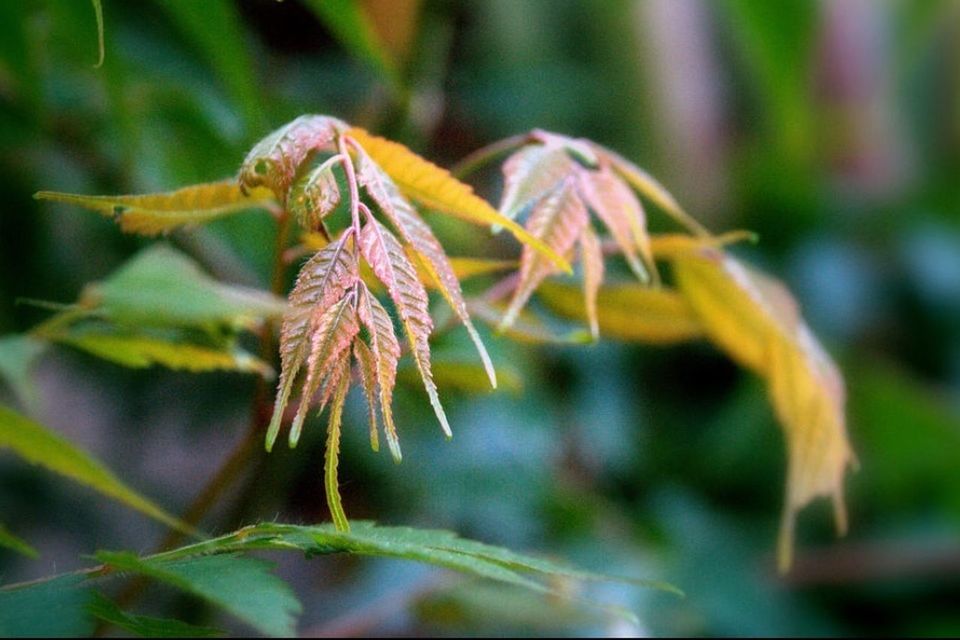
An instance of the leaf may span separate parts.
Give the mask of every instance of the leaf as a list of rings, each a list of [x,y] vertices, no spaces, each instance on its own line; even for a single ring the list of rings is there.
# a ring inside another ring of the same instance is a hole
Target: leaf
[[[517,260],[500,260],[483,258],[463,257],[450,257],[449,259],[455,275],[460,280],[464,280],[468,278],[493,274],[514,269],[518,266]]]
[[[96,554],[97,559],[118,571],[131,572],[146,576],[197,596],[225,610],[264,634],[277,637],[295,635],[294,616],[300,613],[301,606],[289,586],[272,572],[272,564],[262,560],[229,554],[197,557],[176,561],[163,561],[140,558],[129,552],[102,552]]]
[[[328,504],[333,521],[338,531],[349,532],[350,525],[342,506],[338,482],[338,469],[340,438],[340,431],[343,405],[349,386],[349,355],[345,367],[346,371],[340,374],[332,400],[325,454],[325,490]]]
[[[401,352],[394,330],[392,321],[386,310],[365,286],[360,289],[359,314],[361,321],[368,331],[370,336],[371,355],[373,356],[376,385],[380,407],[384,422],[385,437],[394,460],[399,462],[402,458],[396,427],[392,415],[392,395],[396,380],[397,367]]]
[[[103,621],[140,637],[217,637],[225,635],[222,631],[214,628],[197,626],[177,620],[153,617],[134,614],[122,610],[116,603],[99,593],[94,592],[92,601],[87,608],[90,614]]]
[[[845,392],[841,374],[800,317],[795,301],[780,283],[748,268],[717,250],[702,250],[679,256],[674,263],[678,285],[700,317],[708,336],[736,360],[766,378],[771,398],[786,435],[788,458],[786,498],[779,547],[779,566],[784,572],[791,564],[795,513],[816,497],[826,495],[833,498],[838,529],[843,533],[846,523],[842,492],[844,474],[854,458],[847,438],[844,414]]]
[[[335,210],[341,200],[341,195],[336,175],[332,169],[340,160],[342,156],[336,155],[312,170],[302,178],[294,182],[289,195],[287,205],[290,212],[295,215],[301,226],[308,231],[322,228],[323,220]]]
[[[183,370],[195,373],[223,370],[257,374],[270,379],[274,374],[272,368],[262,360],[238,348],[222,348],[169,340],[145,335],[127,335],[116,333],[104,333],[93,331],[78,330],[49,336],[52,340],[80,349],[100,358],[131,368],[145,368],[155,365],[160,365],[176,370]]]
[[[35,406],[37,401],[37,391],[31,375],[33,366],[44,350],[46,344],[29,336],[23,335],[10,335],[0,337],[0,375],[5,381],[25,408],[31,408]]]
[[[629,188],[605,165],[598,171],[581,170],[577,174],[580,184],[580,192],[585,201],[610,232],[631,269],[642,282],[649,282],[656,273],[644,214],[642,206]]]
[[[504,217],[485,201],[474,194],[472,188],[456,179],[447,171],[420,157],[402,145],[370,134],[360,128],[351,128],[346,134],[355,140],[397,185],[402,192],[425,206],[460,218],[477,225],[500,225],[508,230],[522,243],[540,252],[565,272],[570,272],[571,268],[567,261],[516,223]]]
[[[485,370],[481,366],[468,362],[435,359],[432,363],[432,370],[435,380],[446,389],[457,390],[471,394],[487,393],[491,392]],[[498,390],[504,390],[517,394],[521,393],[523,389],[523,377],[517,369],[508,365],[500,369]],[[403,368],[400,373],[405,383],[414,384],[418,377],[417,373],[410,368]]]
[[[507,328],[502,330],[502,335],[519,342],[533,344],[587,344],[594,341],[592,335],[587,331],[576,329],[563,334],[558,334],[543,322],[539,317],[528,311],[522,310],[517,316],[513,323]],[[505,305],[490,303],[481,299],[475,299],[468,303],[471,314],[494,327],[499,327],[506,309]],[[576,302],[577,308],[582,312],[582,297],[578,290]]]
[[[6,548],[27,557],[35,559],[39,556],[38,552],[34,548],[24,541],[10,532],[3,524],[0,524],[0,547]]]
[[[343,46],[353,55],[361,59],[375,70],[396,90],[401,89],[401,77],[396,63],[389,51],[384,45],[360,3],[354,0],[307,0],[306,4],[324,23]]]
[[[509,157],[503,164],[504,186],[499,210],[505,217],[514,220],[526,209],[556,187],[560,182],[574,171],[576,165],[564,147],[556,144],[527,144]]]
[[[601,286],[597,295],[598,322],[601,336],[608,338],[666,345],[686,342],[704,337],[704,330],[699,317],[685,298],[676,292],[665,289],[652,289],[643,285],[630,283]],[[580,291],[572,285],[547,280],[539,287],[538,294],[541,301],[554,312],[561,316],[582,321],[589,319]]]
[[[241,189],[250,192],[258,187],[267,187],[282,204],[287,202],[288,191],[303,163],[310,155],[330,146],[339,132],[346,129],[346,125],[337,119],[320,115],[302,115],[286,125],[270,133],[254,146],[241,165],[239,179]]]
[[[375,451],[379,451],[379,436],[377,414],[378,399],[377,362],[373,353],[367,345],[361,340],[356,340],[353,345],[355,359],[357,360],[361,383],[368,406],[368,417],[371,448]]]
[[[147,515],[172,528],[189,533],[194,532],[191,527],[173,517],[149,500],[125,485],[115,475],[93,458],[57,434],[5,407],[0,406],[0,448],[8,448],[30,463],[40,465],[54,472],[70,478]]]
[[[584,228],[580,237],[580,252],[583,269],[584,306],[594,340],[599,338],[599,324],[597,306],[597,296],[604,277],[604,259],[599,239],[588,224]]]
[[[79,637],[92,635],[94,629],[94,621],[87,610],[92,598],[91,590],[80,587],[85,578],[81,575],[68,574],[48,580],[12,588],[0,588],[0,637],[8,638],[23,637]]]
[[[402,247],[397,239],[377,221],[371,218],[361,232],[360,244],[363,255],[379,279],[386,287],[398,311],[411,349],[411,353],[418,368],[433,409],[447,437],[453,436],[440,402],[430,369],[430,350],[428,338],[433,328],[433,323],[428,310],[428,299],[426,291],[416,276],[416,271],[405,255]]]
[[[42,191],[35,194],[36,199],[76,205],[99,213],[116,221],[124,232],[150,236],[168,232],[178,227],[202,224],[243,210],[265,206],[272,201],[271,193],[262,189],[251,189],[245,195],[234,181],[229,180],[185,187],[171,192],[141,195],[99,196]]]
[[[542,240],[559,254],[565,254],[572,249],[582,231],[588,223],[588,216],[586,208],[576,193],[573,179],[567,178],[555,190],[538,202],[531,213],[526,225],[532,235]],[[519,281],[507,310],[500,325],[501,330],[511,325],[534,291],[547,276],[555,272],[555,265],[545,262],[539,254],[526,250],[522,253],[519,274]]]
[[[480,356],[493,388],[497,386],[495,371],[487,351],[469,316],[457,276],[443,248],[426,223],[419,217],[414,209],[402,196],[393,181],[376,166],[366,154],[361,154],[357,178],[400,234],[404,241],[411,246],[415,255],[415,262],[430,276],[426,281],[434,283],[465,327]]]
[[[279,317],[287,307],[284,300],[267,292],[218,282],[202,271],[198,264],[183,254],[164,244],[157,244],[144,249],[103,281],[86,287],[80,299],[81,306],[92,309],[120,324],[133,327],[152,326],[207,327],[222,325],[246,328],[256,326],[268,318]]]
[[[316,310],[324,310],[343,297],[349,287],[357,280],[358,268],[355,258],[350,250],[351,235],[344,234],[340,239],[319,251],[302,267],[290,296],[290,308],[284,317],[280,340],[281,372],[273,415],[267,432],[266,449],[270,451],[277,436],[294,382],[309,353],[311,321]]]

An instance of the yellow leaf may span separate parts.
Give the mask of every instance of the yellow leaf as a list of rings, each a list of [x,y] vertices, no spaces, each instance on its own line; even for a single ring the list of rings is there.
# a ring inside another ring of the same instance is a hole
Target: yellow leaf
[[[788,453],[786,500],[779,544],[780,570],[786,570],[791,562],[795,513],[819,495],[833,497],[838,529],[843,532],[846,526],[842,489],[844,474],[854,458],[846,435],[844,384],[840,373],[803,321],[793,298],[778,281],[750,269],[715,248],[677,254],[674,263],[678,285],[700,318],[709,337],[736,360],[766,378],[772,402],[785,431]]]
[[[703,336],[703,326],[687,301],[677,293],[666,289],[653,289],[637,283],[601,286],[597,294],[597,306],[599,327],[601,336],[623,340],[667,345],[690,341]],[[589,317],[581,292],[576,286],[547,280],[540,286],[539,293],[541,301],[554,312],[561,316],[580,321],[587,321]]]
[[[116,221],[124,232],[146,235],[155,235],[169,231],[181,226],[205,223],[245,209],[262,206],[273,201],[272,192],[261,188],[255,188],[244,194],[233,179],[185,187],[171,192],[154,194],[110,196],[92,196],[44,191],[36,193],[34,198],[76,205],[95,211]]]
[[[346,134],[355,140],[378,165],[383,169],[405,194],[429,208],[449,214],[479,225],[499,225],[509,230],[519,241],[536,249],[565,272],[572,272],[569,263],[542,242],[534,237],[519,225],[503,216],[487,202],[475,194],[472,188],[456,179],[447,171],[420,157],[401,144],[372,135],[360,128],[351,128]]]

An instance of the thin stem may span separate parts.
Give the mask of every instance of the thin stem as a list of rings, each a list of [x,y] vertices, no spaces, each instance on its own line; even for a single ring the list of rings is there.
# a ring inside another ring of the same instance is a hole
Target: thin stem
[[[341,135],[338,139],[338,151],[341,158],[341,162],[346,173],[347,182],[350,190],[350,209],[351,217],[355,238],[358,240],[360,236],[360,219],[359,212],[360,200],[355,168],[348,147],[349,138]]]
[[[530,141],[530,134],[526,133],[505,138],[490,144],[470,153],[451,167],[450,172],[455,178],[462,179],[473,174],[500,157],[522,146]]]

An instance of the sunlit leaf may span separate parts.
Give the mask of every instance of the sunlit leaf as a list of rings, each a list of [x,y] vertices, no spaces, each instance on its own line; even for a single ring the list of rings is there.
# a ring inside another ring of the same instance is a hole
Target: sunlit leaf
[[[98,552],[97,559],[116,570],[143,575],[204,599],[225,610],[264,634],[279,637],[289,637],[295,635],[294,616],[300,613],[301,606],[288,584],[272,573],[272,564],[262,560],[229,554],[197,557],[176,561],[162,561],[140,558],[129,552]]]
[[[192,528],[178,520],[119,480],[115,475],[93,458],[54,432],[6,407],[0,406],[0,448],[8,448],[28,462],[42,466],[56,473],[63,475],[121,502],[173,528],[192,533]]]
[[[191,186],[165,193],[141,195],[93,196],[42,191],[34,195],[38,199],[75,205],[95,211],[116,221],[124,232],[151,236],[170,231],[178,227],[202,224],[241,211],[269,204],[273,200],[270,192],[263,189],[250,189],[245,195],[233,180]]]
[[[35,549],[26,542],[13,534],[2,524],[0,524],[0,547],[6,548],[29,558],[37,558],[39,554]]]
[[[390,177],[406,195],[428,207],[463,219],[474,224],[489,226],[500,225],[507,229],[522,243],[530,246],[542,253],[562,270],[569,272],[570,267],[566,260],[530,234],[519,225],[506,218],[473,192],[472,188],[456,179],[447,171],[420,157],[402,145],[370,134],[360,128],[351,128],[348,133]]]
[[[634,283],[605,285],[599,289],[597,296],[598,322],[601,337],[665,345],[685,342],[703,337],[704,331],[701,321],[685,298],[675,292],[664,289],[654,289]],[[542,284],[539,290],[540,300],[558,315],[577,320],[589,320],[580,290],[574,285],[549,281]]]
[[[853,457],[846,434],[844,383],[839,371],[803,322],[792,296],[779,282],[746,267],[718,250],[707,249],[680,255],[674,262],[678,285],[700,318],[708,336],[736,360],[766,378],[774,407],[786,433],[788,464],[786,499],[779,551],[781,570],[790,567],[795,513],[819,495],[833,498],[838,529],[843,532],[847,524],[843,502],[843,479]]]

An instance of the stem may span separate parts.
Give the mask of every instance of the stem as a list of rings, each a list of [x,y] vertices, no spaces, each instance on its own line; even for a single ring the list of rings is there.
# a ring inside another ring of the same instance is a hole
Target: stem
[[[355,168],[349,152],[348,145],[349,139],[345,136],[338,137],[338,151],[341,158],[341,162],[346,173],[347,182],[350,190],[350,210],[352,223],[355,236],[355,247],[360,237],[360,220],[359,211],[360,201]]]
[[[530,134],[518,134],[487,145],[469,154],[452,166],[449,171],[455,178],[462,179],[474,173],[500,157],[516,149],[530,141]]]

